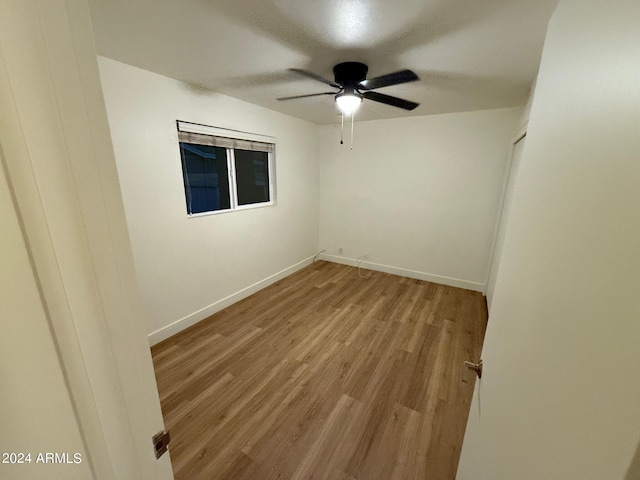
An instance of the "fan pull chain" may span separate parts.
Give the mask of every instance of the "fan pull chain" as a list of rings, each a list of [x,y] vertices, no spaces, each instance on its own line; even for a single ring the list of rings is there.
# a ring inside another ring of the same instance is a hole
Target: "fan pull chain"
[[[343,142],[344,124],[344,114],[341,114],[341,136],[340,143],[341,145],[345,142]]]
[[[353,150],[353,146],[354,130],[354,122],[355,112],[353,112],[351,116],[351,142],[350,149]]]

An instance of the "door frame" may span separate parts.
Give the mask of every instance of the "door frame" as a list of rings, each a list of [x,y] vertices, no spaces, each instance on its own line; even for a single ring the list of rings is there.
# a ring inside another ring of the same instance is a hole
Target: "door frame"
[[[488,264],[486,278],[484,284],[485,286],[484,291],[485,297],[488,292],[489,282],[492,274],[499,264],[494,265],[494,259],[496,255],[496,251],[498,242],[498,237],[504,217],[504,212],[507,192],[509,185],[509,180],[511,175],[516,145],[527,136],[528,126],[528,121],[516,131],[518,132],[512,138],[510,142],[510,147],[508,164],[504,171],[499,208],[499,211],[494,228],[493,239]],[[490,304],[487,302],[488,313],[490,314]]]

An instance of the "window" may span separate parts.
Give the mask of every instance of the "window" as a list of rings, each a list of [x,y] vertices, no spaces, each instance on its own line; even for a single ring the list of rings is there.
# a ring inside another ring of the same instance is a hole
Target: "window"
[[[273,204],[273,156],[275,148],[274,144],[242,138],[233,138],[229,135],[234,132],[182,122],[178,122],[178,134],[182,165],[187,213],[191,215],[248,208]]]

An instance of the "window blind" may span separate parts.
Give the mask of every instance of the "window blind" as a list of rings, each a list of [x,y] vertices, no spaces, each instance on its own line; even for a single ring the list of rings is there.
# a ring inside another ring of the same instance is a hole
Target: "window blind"
[[[272,153],[274,152],[274,144],[270,143],[234,138],[212,135],[183,131],[178,131],[179,142],[219,147],[253,151],[258,151]]]

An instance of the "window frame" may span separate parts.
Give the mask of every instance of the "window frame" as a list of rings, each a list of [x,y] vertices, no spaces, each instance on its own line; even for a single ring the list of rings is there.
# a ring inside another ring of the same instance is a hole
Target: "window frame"
[[[190,143],[179,140],[179,132],[192,133],[242,141],[253,141],[273,145],[272,151],[263,151],[267,156],[267,168],[269,183],[269,201],[253,203],[245,205],[238,205],[237,179],[235,161],[235,147],[225,147],[227,160],[227,180],[229,188],[230,208],[193,213],[189,213],[187,206],[187,217],[190,218],[206,216],[273,206],[276,205],[275,170],[275,158],[276,143],[275,138],[270,136],[215,127],[177,120],[178,146],[181,162],[183,191],[185,196],[185,201],[188,194],[184,186],[185,170],[185,165],[180,143]]]

